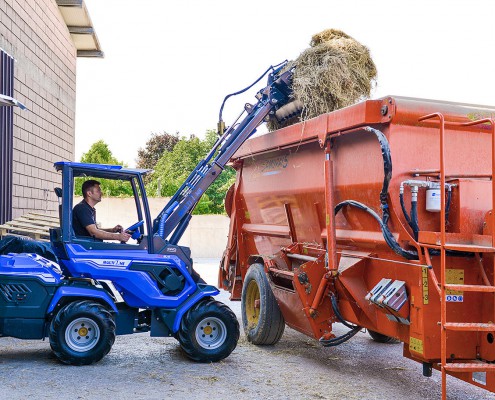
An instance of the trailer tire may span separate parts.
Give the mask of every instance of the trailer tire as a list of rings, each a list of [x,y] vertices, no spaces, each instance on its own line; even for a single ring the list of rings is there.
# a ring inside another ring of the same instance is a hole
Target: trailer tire
[[[396,343],[399,341],[398,340],[392,337],[384,335],[372,330],[369,329],[367,330],[369,335],[375,342],[382,343]]]
[[[249,342],[258,345],[272,345],[278,342],[282,336],[285,328],[285,321],[280,309],[271,289],[262,264],[256,263],[251,265],[246,274],[243,285],[241,299],[242,318],[244,331]]]
[[[76,301],[68,304],[60,310],[50,324],[49,337],[50,345],[56,357],[63,363],[73,365],[88,365],[99,361],[110,351],[115,339],[115,322],[112,315],[108,309],[102,305],[93,301]]]
[[[237,345],[240,334],[239,324],[235,315],[228,306],[211,298],[207,298],[200,301],[191,308],[187,312],[182,319],[179,330],[176,336],[180,344],[182,349],[190,359],[199,362],[216,362],[228,357]]]

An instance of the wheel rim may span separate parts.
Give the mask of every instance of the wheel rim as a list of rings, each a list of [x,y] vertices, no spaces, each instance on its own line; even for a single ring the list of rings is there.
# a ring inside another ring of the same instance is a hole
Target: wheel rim
[[[200,346],[206,349],[215,349],[219,347],[224,343],[227,336],[227,331],[226,326],[223,321],[218,318],[214,317],[207,317],[200,321],[196,328],[195,332],[196,340]]]
[[[260,291],[258,285],[255,280],[249,282],[247,288],[245,304],[245,309],[247,324],[250,329],[257,326],[259,321],[260,309]]]
[[[87,318],[78,318],[71,322],[67,327],[65,333],[65,340],[70,349],[77,352],[83,352],[88,351],[95,347],[98,342],[100,335],[100,329],[94,320]]]

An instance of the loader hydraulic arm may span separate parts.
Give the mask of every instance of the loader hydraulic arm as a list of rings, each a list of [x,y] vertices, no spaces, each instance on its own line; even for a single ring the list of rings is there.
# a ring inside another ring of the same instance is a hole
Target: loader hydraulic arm
[[[286,62],[276,68],[272,68],[268,78],[268,85],[256,94],[257,101],[255,105],[246,104],[245,109],[246,114],[241,122],[226,129],[217,140],[205,159],[201,160],[186,180],[170,200],[154,221],[153,226],[153,233],[172,244],[177,244],[189,223],[193,210],[203,194],[221,173],[227,163],[243,143],[255,132],[257,127],[269,116],[282,120],[300,112],[300,107],[296,105],[287,106],[292,99],[291,83],[293,75],[293,68],[283,72]]]

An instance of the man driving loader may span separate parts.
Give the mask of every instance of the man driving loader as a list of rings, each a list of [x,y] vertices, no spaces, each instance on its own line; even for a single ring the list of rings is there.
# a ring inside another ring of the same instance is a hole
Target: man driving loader
[[[79,237],[92,237],[100,241],[107,240],[118,240],[122,242],[126,242],[130,239],[131,235],[123,231],[123,227],[119,225],[114,226],[116,227],[103,229],[97,227],[96,222],[96,211],[94,206],[102,200],[102,194],[99,181],[93,180],[88,180],[83,183],[82,188],[83,200],[74,207],[72,213],[72,224],[75,235]]]

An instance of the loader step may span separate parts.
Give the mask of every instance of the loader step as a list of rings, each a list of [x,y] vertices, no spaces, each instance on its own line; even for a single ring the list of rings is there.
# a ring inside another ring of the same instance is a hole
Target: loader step
[[[459,331],[474,331],[478,332],[485,331],[483,332],[490,331],[488,332],[495,331],[495,323],[445,323],[444,328],[448,330]]]
[[[495,372],[495,364],[491,364],[479,362],[480,363],[449,363],[444,366],[446,371],[457,372]]]
[[[450,284],[446,284],[445,287],[446,290],[450,290],[468,292],[495,292],[495,286],[475,285]]]
[[[495,248],[491,246],[486,246],[474,244],[466,244],[450,243],[446,243],[444,247],[448,250],[451,250],[463,252],[482,253],[486,253],[495,252]]]

